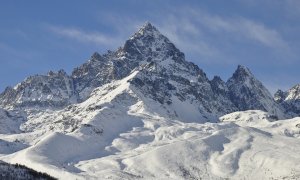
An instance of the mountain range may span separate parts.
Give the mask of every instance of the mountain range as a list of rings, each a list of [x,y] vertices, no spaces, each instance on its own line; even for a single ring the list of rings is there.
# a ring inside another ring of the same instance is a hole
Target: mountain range
[[[264,110],[276,116],[283,117],[286,111],[298,113],[297,106],[293,107],[289,106],[289,102],[296,102],[300,95],[296,85],[290,92],[277,91],[275,99],[273,97],[260,81],[255,78],[248,68],[240,65],[227,82],[224,82],[220,77],[216,76],[211,80],[209,80],[203,70],[191,62],[186,61],[183,53],[178,50],[170,40],[159,32],[153,25],[147,23],[126,42],[124,46],[113,52],[109,51],[107,54],[101,55],[95,52],[87,62],[77,68],[69,75],[63,70],[56,72],[51,71],[46,75],[40,75],[30,76],[13,88],[9,87],[0,95],[0,99],[1,107],[5,109],[29,109],[37,107],[60,109],[65,108],[66,106],[82,102],[88,99],[94,89],[108,83],[125,78],[136,71],[138,73],[130,80],[130,84],[140,91],[144,95],[158,102],[158,104],[167,108],[172,107],[172,98],[177,103],[189,103],[197,109],[199,117],[203,116],[208,117],[224,115],[231,112],[254,109]],[[288,93],[294,93],[294,95],[287,96]],[[287,103],[280,103],[283,101]]]
[[[56,177],[75,177],[75,174],[82,174],[86,177],[84,172],[92,172],[94,168],[86,164],[81,166],[80,163],[95,159],[116,155],[115,161],[104,165],[109,167],[118,162],[122,173],[113,175],[112,169],[105,171],[111,171],[107,177],[128,179],[153,176],[157,178],[160,171],[151,170],[142,173],[130,162],[141,162],[145,159],[128,160],[122,163],[118,161],[118,153],[131,151],[137,154],[142,150],[141,144],[146,145],[158,140],[163,144],[165,139],[178,138],[175,134],[190,131],[199,131],[206,128],[205,133],[210,133],[210,129],[222,130],[224,143],[234,138],[224,132],[227,126],[231,127],[234,132],[246,131],[252,135],[246,138],[246,142],[261,132],[253,129],[223,124],[227,114],[242,111],[248,111],[248,117],[264,120],[270,122],[300,116],[300,86],[298,85],[285,92],[278,90],[274,98],[267,89],[251,72],[247,67],[239,65],[233,75],[225,82],[219,76],[209,79],[203,70],[193,63],[186,60],[184,54],[172,42],[150,23],[146,23],[126,41],[124,45],[115,51],[109,51],[105,54],[94,53],[87,62],[78,67],[69,75],[63,69],[57,72],[49,71],[47,75],[36,75],[28,77],[22,82],[13,87],[8,87],[0,95],[0,148],[0,154],[4,155],[0,159],[12,163],[20,163],[50,174]],[[195,175],[191,167],[178,166],[183,178],[192,180]],[[211,175],[202,177],[230,177],[235,174],[237,167],[233,164],[234,173],[229,170],[225,176],[216,171]],[[230,118],[240,119],[244,114],[232,114]],[[208,122],[213,124],[201,126],[196,124]],[[214,139],[221,142],[222,137]],[[189,148],[195,144],[188,144]],[[154,146],[162,146],[158,143]],[[185,154],[183,148],[181,153]],[[216,146],[217,150],[222,149]]]

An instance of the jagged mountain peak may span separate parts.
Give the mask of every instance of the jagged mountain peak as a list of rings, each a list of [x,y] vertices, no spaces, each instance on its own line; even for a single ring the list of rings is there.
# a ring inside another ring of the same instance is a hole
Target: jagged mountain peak
[[[275,101],[279,103],[284,107],[286,112],[285,113],[289,114],[292,116],[299,116],[300,114],[300,84],[298,84],[286,91],[279,90],[275,93],[274,97]]]
[[[210,81],[215,82],[219,82],[217,83],[221,82],[224,82],[221,78],[220,76],[214,76],[212,80]]]
[[[92,60],[101,60],[103,58],[98,52],[94,52],[92,56],[91,57]]]
[[[47,73],[47,76],[52,77],[60,76],[65,77],[69,76],[68,75],[64,69],[60,69],[59,71],[55,72],[51,70]],[[38,75],[36,76],[40,76],[42,75]]]
[[[300,84],[298,84],[294,86],[290,89],[286,91],[283,91],[279,89],[276,93],[275,92],[274,99],[277,101],[288,101],[299,100],[300,98]]]
[[[247,73],[251,73],[248,67],[247,67],[243,65],[238,65],[237,67],[237,71],[239,71]]]
[[[243,80],[247,77],[254,77],[254,76],[249,69],[250,68],[246,68],[248,67],[242,65],[238,65],[238,66],[232,77],[233,78],[240,80]]]
[[[230,99],[240,110],[257,109],[263,110],[268,112],[279,117],[283,117],[282,110],[280,106],[275,102],[272,96],[265,86],[257,79],[255,77],[247,67],[239,65],[237,69],[233,74],[233,75],[226,83],[229,90]]]
[[[74,79],[75,89],[79,92],[80,99],[84,100],[94,88],[98,87],[113,80],[118,80],[125,77],[134,69],[145,64],[153,62],[160,63],[160,67],[167,66],[176,62],[184,62],[185,60],[184,54],[177,49],[174,44],[169,41],[167,37],[163,36],[152,24],[147,23],[139,29],[133,36],[126,41],[123,47],[121,47],[115,51],[107,51],[109,52],[101,56],[99,53],[95,52],[89,60],[89,61],[77,68],[72,72],[72,76]]]
[[[147,23],[139,29],[131,38],[127,40],[122,48],[118,50],[119,57],[124,57],[135,63],[138,62],[138,63],[142,62],[142,64],[145,62],[155,61],[156,62],[162,62],[169,59],[173,60],[173,62],[177,62],[181,63],[185,61],[185,57],[183,53],[165,36],[159,32],[159,30],[150,23]]]
[[[278,89],[274,95],[275,102],[276,101],[280,103],[283,101],[284,101],[285,97],[286,99],[287,92],[285,92],[279,89],[279,91]]]
[[[274,97],[276,101],[291,101],[300,99],[300,84],[298,84],[294,86],[293,87],[286,91],[279,90],[275,93]]]
[[[141,29],[156,29],[155,26],[154,26],[148,21],[146,22],[145,23],[142,27]]]
[[[298,85],[293,86],[289,91],[290,96],[287,98],[294,99],[300,99],[300,84],[296,84]]]
[[[248,87],[255,87],[253,86],[263,87],[262,83],[255,78],[255,77],[248,68],[242,65],[238,65],[237,69],[235,71],[232,76],[233,77],[230,77],[226,83],[228,87],[233,86],[240,85],[242,84]]]
[[[150,36],[157,37],[161,35],[162,35],[155,26],[153,26],[150,22],[146,22],[131,38],[132,39],[142,36]]]
[[[129,45],[136,44],[134,45],[143,46],[150,46],[148,47],[155,45],[156,47],[159,43],[161,45],[164,43],[170,43],[169,39],[165,36],[154,26],[151,23],[147,22],[137,30],[125,43],[124,48],[126,48],[126,46],[129,42]]]

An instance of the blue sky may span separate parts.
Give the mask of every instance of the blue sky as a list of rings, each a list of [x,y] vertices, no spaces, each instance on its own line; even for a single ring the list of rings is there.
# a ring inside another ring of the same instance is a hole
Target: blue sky
[[[239,63],[249,67],[259,80],[263,82],[272,93],[279,88],[285,90],[300,82],[300,20],[300,0],[208,0],[204,1],[194,0],[185,1],[179,0],[153,0],[149,1],[131,0],[112,0],[108,1],[94,0],[57,0],[45,1],[35,0],[21,1],[11,0],[0,3],[0,88],[1,92],[6,86],[13,86],[28,76],[36,74],[44,74],[51,70],[65,69],[69,73],[77,66],[83,63],[96,51],[104,53],[108,50],[115,50],[147,21],[154,25],[173,42],[180,50],[184,52],[188,61],[192,61],[205,71],[210,79],[215,75],[219,75],[225,80],[229,79]]]

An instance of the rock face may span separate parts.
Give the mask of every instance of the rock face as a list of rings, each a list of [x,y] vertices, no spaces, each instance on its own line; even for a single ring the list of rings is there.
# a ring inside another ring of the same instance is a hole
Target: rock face
[[[293,116],[299,116],[300,114],[300,84],[298,84],[293,87],[285,92],[281,90],[279,90],[275,93],[274,97],[275,101],[282,105],[286,111],[284,112]]]
[[[102,85],[110,82],[114,80],[118,80],[128,76],[131,71],[141,65],[153,60],[158,61],[162,61],[166,59],[171,56],[180,60],[184,59],[184,55],[164,36],[153,26],[149,23],[146,23],[143,27],[128,40],[125,42],[124,46],[113,52],[110,51],[102,56],[96,52],[88,62],[77,68],[73,71],[72,76],[73,77],[76,90],[79,94],[79,98],[83,100],[86,99],[89,94],[93,89]]]
[[[232,77],[228,80],[226,84],[229,90],[229,95],[231,100],[239,110],[262,110],[268,112],[273,115],[279,116],[280,118],[283,117],[282,109],[274,100],[272,96],[269,91],[265,88],[261,82],[256,79],[249,69],[243,66],[239,65],[237,69],[234,73]]]
[[[215,117],[236,111],[254,109],[263,110],[280,117],[282,114],[280,106],[275,102],[268,91],[252,74],[246,67],[240,66],[229,80],[225,83],[221,78],[216,76],[211,80],[209,80],[203,70],[193,63],[186,61],[184,55],[168,38],[163,35],[150,23],[146,23],[143,27],[130,38],[124,45],[114,52],[110,51],[102,55],[94,53],[88,61],[74,70],[69,77],[63,70],[56,73],[50,71],[48,75],[38,75],[30,77],[13,88],[7,88],[0,96],[0,106],[6,109],[41,107],[48,108],[61,108],[84,101],[89,98],[93,90],[106,84],[129,76],[131,72],[138,71],[137,75],[129,80],[131,85],[137,89],[146,97],[152,99],[167,108],[187,104],[197,110],[204,118]],[[178,116],[177,111],[172,114]]]
[[[17,85],[13,88],[7,88],[0,96],[0,105],[7,107],[14,107],[14,108],[18,107],[22,108],[23,107],[33,106],[44,107],[63,107],[71,103],[76,102],[76,93],[74,87],[72,78],[67,75],[63,70],[58,71],[60,72],[55,73],[51,71],[46,75],[39,75],[31,76],[27,78],[22,82]]]

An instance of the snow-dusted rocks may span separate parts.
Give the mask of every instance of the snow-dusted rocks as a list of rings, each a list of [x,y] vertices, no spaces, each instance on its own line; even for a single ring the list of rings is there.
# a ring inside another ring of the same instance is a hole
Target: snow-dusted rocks
[[[49,72],[47,76],[38,75],[30,77],[13,88],[7,88],[0,96],[1,103],[2,107],[7,108],[42,106],[48,108],[63,108],[68,105],[87,100],[94,89],[117,80],[120,80],[130,75],[133,71],[137,71],[137,75],[130,80],[131,84],[137,88],[141,94],[152,99],[169,108],[174,100],[177,104],[191,104],[192,107],[202,115],[197,118],[206,118],[207,120],[216,119],[221,115],[240,110],[257,109],[264,110],[279,117],[283,116],[281,108],[276,104],[268,91],[252,74],[246,67],[240,66],[226,84],[221,78],[216,76],[211,81],[207,78],[205,73],[196,65],[185,60],[184,54],[179,50],[175,46],[168,38],[163,35],[150,23],[147,23],[116,51],[110,51],[103,55],[94,53],[88,61],[79,67],[74,69],[71,76],[60,70],[58,73]],[[171,107],[170,111],[173,116],[179,115]]]
[[[275,102],[272,96],[269,91],[265,88],[261,82],[256,79],[249,69],[243,66],[239,65],[237,69],[234,73],[232,77],[227,81],[226,85],[228,86],[230,99],[236,106],[240,110],[261,110],[269,112],[269,113],[279,117],[279,118],[283,118],[284,116],[282,108]]]
[[[275,101],[281,104],[285,109],[285,113],[289,114],[292,116],[299,116],[300,114],[300,84],[298,84],[293,87],[285,92],[278,90],[275,94]]]
[[[10,108],[10,109],[26,107],[63,107],[68,104],[75,103],[77,100],[72,78],[67,75],[63,70],[56,73],[51,71],[46,75],[39,75],[31,76],[27,78],[22,82],[17,85],[13,88],[7,88],[0,96],[0,105],[3,107]]]

